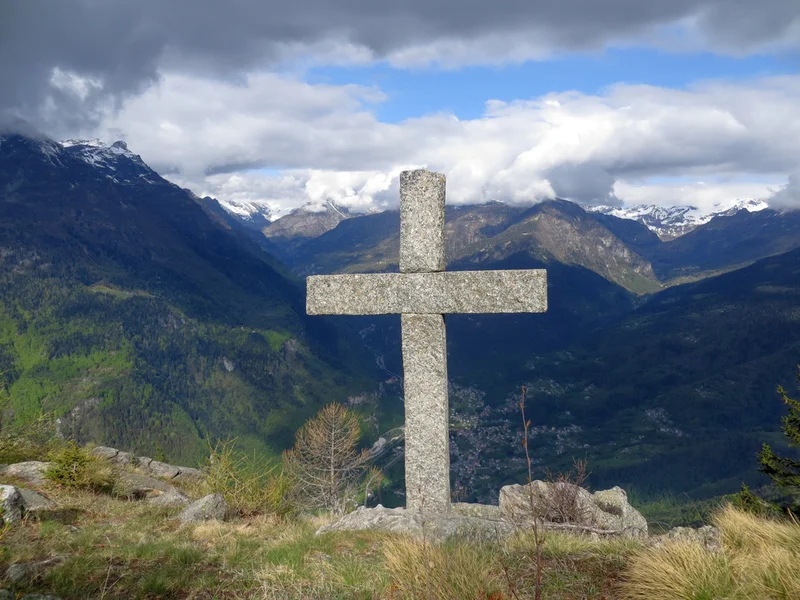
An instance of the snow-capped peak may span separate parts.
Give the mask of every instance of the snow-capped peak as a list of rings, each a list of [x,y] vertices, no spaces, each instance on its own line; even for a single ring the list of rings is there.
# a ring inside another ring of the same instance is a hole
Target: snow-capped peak
[[[218,199],[219,204],[227,211],[254,228],[260,228],[270,223],[273,216],[270,208],[266,202],[257,201],[246,201],[231,199],[222,200]]]
[[[694,206],[669,206],[649,205],[613,206],[583,206],[586,211],[610,215],[621,218],[639,221],[653,231],[663,240],[670,240],[685,234],[706,223],[717,216],[734,214],[740,210],[755,212],[768,208],[767,202],[762,199],[738,199],[723,203],[717,203],[709,210],[702,210]]]
[[[107,146],[99,139],[86,140],[74,139],[70,138],[70,139],[63,140],[60,142],[63,147],[67,148],[75,146],[87,146],[92,147],[103,148]]]
[[[98,139],[86,140],[68,139],[59,143],[66,152],[100,171],[108,178],[118,183],[154,183],[158,177],[142,160],[140,156],[130,151],[124,141],[117,141],[109,145]]]

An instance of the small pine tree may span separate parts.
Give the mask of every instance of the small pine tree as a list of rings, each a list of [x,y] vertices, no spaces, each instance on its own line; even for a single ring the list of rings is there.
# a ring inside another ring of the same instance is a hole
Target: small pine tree
[[[295,482],[296,502],[306,508],[323,508],[340,515],[355,503],[356,498],[362,490],[369,466],[369,450],[358,451],[360,432],[358,415],[335,402],[324,407],[317,416],[305,423],[297,433],[294,447],[283,454],[284,467]],[[373,473],[372,480],[377,481]]]
[[[793,493],[800,492],[800,461],[785,457],[777,456],[768,444],[763,444],[762,449],[758,454],[758,458],[761,465],[759,471],[769,476],[776,485]],[[793,447],[800,447],[800,401],[789,398],[788,393],[780,385],[777,390],[783,401],[789,408],[788,414],[782,418],[782,431],[789,441],[789,445]],[[800,381],[800,366],[797,379]]]

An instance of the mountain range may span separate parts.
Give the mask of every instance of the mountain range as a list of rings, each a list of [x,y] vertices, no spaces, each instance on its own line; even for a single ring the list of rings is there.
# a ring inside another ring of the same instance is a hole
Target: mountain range
[[[293,437],[293,430],[333,395],[347,398],[373,386],[372,378],[340,358],[359,354],[339,352],[348,343],[323,321],[305,316],[303,286],[239,228],[232,226],[192,194],[164,180],[120,142],[107,146],[96,143],[69,142],[63,145],[44,139],[7,135],[0,139],[0,378],[10,393],[14,420],[21,424],[42,410],[56,412],[63,433],[152,454],[160,449],[176,460],[195,462],[207,451],[206,440],[237,435],[245,447],[269,453],[279,452]]]
[[[163,179],[124,145],[70,140],[61,144],[39,136],[3,135],[0,142],[0,379],[10,393],[14,419],[23,424],[41,410],[55,411],[65,434],[150,455],[160,450],[172,461],[189,464],[201,458],[207,441],[237,435],[246,448],[273,455],[290,444],[297,426],[327,401],[342,401],[363,417],[363,442],[368,445],[403,423],[399,317],[306,317],[302,277],[312,273],[397,271],[400,221],[397,210],[358,216],[330,202],[323,210],[299,209],[273,222],[237,213],[210,197],[201,198]],[[537,467],[567,468],[572,457],[588,457],[595,487],[618,485],[640,494],[686,493],[698,498],[736,490],[741,481],[758,482],[754,454],[763,440],[780,445],[778,383],[790,389],[800,352],[800,214],[752,206],[717,214],[681,235],[653,231],[655,225],[558,199],[523,208],[500,203],[446,208],[448,269],[547,268],[549,312],[539,315],[447,315],[454,488],[463,499],[494,500],[500,485],[525,480],[518,409],[521,386],[527,387],[533,437],[531,447]],[[402,460],[386,469],[390,481],[383,503],[402,503]]]
[[[541,445],[534,452],[541,464],[553,465],[576,454],[589,456],[595,485],[618,485],[656,495],[666,490],[702,497],[736,490],[742,481],[757,482],[753,456],[765,439],[780,443],[774,432],[782,409],[775,393],[776,384],[791,385],[800,354],[800,324],[797,311],[800,289],[800,212],[775,211],[758,204],[738,206],[712,216],[681,236],[659,236],[646,223],[556,199],[523,209],[501,203],[446,207],[447,269],[547,268],[549,309],[544,315],[453,315],[447,316],[454,447],[451,459],[456,483],[471,491],[472,497],[491,502],[501,471],[507,483],[524,479],[525,464],[515,447],[519,433],[516,412],[520,387],[527,387]],[[322,234],[312,233],[308,220],[328,218],[325,213],[299,210],[269,225],[263,233],[287,219],[296,237],[271,237],[279,257],[298,275],[398,270],[399,212],[347,216]],[[358,331],[391,382],[402,369],[397,318],[344,318]]]

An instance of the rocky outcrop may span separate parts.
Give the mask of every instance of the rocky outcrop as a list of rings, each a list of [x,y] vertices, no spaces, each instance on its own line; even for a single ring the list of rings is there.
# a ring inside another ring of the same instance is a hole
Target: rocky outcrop
[[[177,488],[160,479],[126,471],[121,471],[114,487],[114,494],[123,497],[133,500],[153,499],[165,495],[184,495]]]
[[[499,506],[474,503],[467,503],[460,502],[452,504],[451,509],[454,513],[465,516],[483,518],[494,520],[500,520],[504,518],[500,511]]]
[[[145,456],[137,456],[131,453],[104,446],[97,446],[91,452],[121,467],[130,466],[149,476],[156,477],[167,480],[184,481],[202,479],[202,473],[199,469],[168,464]]]
[[[628,503],[626,493],[619,487],[596,492],[592,494],[580,487],[564,482],[553,483],[536,480],[532,482],[531,488],[527,485],[512,485],[501,488],[499,498],[499,509],[502,516],[519,526],[527,526],[531,524],[534,515],[543,522],[544,527],[550,529],[582,529],[602,535],[644,538],[648,535],[647,520]],[[533,494],[533,509],[531,505],[531,490]]]
[[[183,523],[192,523],[210,520],[224,520],[227,515],[228,509],[227,505],[222,495],[217,493],[206,496],[192,503],[183,510],[177,518]]]
[[[485,516],[472,516],[454,511],[446,514],[425,514],[400,508],[385,508],[380,505],[374,508],[361,507],[337,520],[322,527],[317,532],[317,536],[332,531],[376,530],[408,534],[418,538],[422,538],[434,541],[444,541],[448,539],[457,539],[475,541],[495,541],[511,535],[515,529],[514,525],[495,513],[496,518],[489,518]]]
[[[41,486],[46,482],[45,473],[50,463],[39,461],[28,461],[4,466],[0,471],[0,475],[8,476],[24,481],[29,484],[36,486]]]
[[[17,522],[22,519],[26,511],[25,502],[17,487],[7,485],[0,485],[0,524]]]

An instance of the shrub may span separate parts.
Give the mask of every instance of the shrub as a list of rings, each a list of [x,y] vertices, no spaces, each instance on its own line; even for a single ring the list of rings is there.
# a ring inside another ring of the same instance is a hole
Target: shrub
[[[730,495],[730,501],[733,507],[741,511],[765,518],[776,518],[782,514],[780,507],[759,497],[751,491],[749,487],[743,483],[741,489],[738,493]]]
[[[230,508],[242,516],[248,516],[260,514],[272,514],[283,516],[294,512],[294,507],[290,499],[293,486],[290,478],[281,470],[280,465],[270,465],[266,459],[241,453],[236,450],[236,439],[229,439],[225,441],[219,441],[213,446],[209,446],[210,454],[202,470],[205,476],[201,484],[204,493],[221,493]]]
[[[546,497],[540,499],[545,506],[543,514],[534,516],[539,516],[549,521],[560,523],[579,523],[584,521],[586,514],[586,508],[579,500],[579,494],[588,475],[587,460],[573,459],[573,467],[570,471],[553,474],[550,470],[545,470],[545,481],[550,484]]]
[[[85,448],[77,444],[73,441],[69,441],[60,448],[52,452],[49,457],[50,465],[45,472],[45,477],[57,485],[69,488],[85,489],[96,492],[112,492],[117,476],[111,465],[106,460],[91,453]]]
[[[32,460],[40,460],[49,454],[58,444],[59,440],[56,435],[55,422],[53,415],[42,413],[32,422],[19,426],[12,423],[12,416],[10,408],[10,399],[5,389],[0,384],[0,464],[10,464]]]

